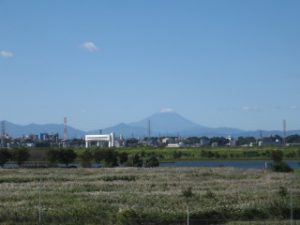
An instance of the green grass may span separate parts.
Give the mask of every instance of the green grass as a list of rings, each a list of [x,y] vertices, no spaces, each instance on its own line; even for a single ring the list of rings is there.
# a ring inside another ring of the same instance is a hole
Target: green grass
[[[270,220],[268,221],[260,221],[242,222],[244,221],[230,222],[225,225],[291,225],[290,221],[289,220],[285,220],[275,221]],[[293,225],[300,225],[300,221],[293,221]]]
[[[216,148],[209,147],[187,148],[161,148],[143,147],[125,148],[121,148],[115,149],[119,152],[125,152],[129,154],[138,154],[145,155],[150,154],[153,152],[160,155],[160,161],[197,160],[259,160],[270,160],[271,151],[275,150],[279,150],[283,151],[285,160],[300,160],[300,147],[296,147],[291,147],[246,147],[214,147]],[[215,155],[211,157],[203,156],[203,151],[209,151]],[[77,149],[78,152],[82,151],[81,149]]]
[[[275,150],[279,150],[283,151],[284,155],[284,160],[300,160],[300,147],[294,146],[289,147],[251,147],[216,147],[214,148],[210,147],[188,148],[164,148],[142,147],[134,147],[116,148],[115,150],[120,153],[125,152],[131,155],[138,154],[145,158],[155,152],[161,162],[177,161],[194,160],[270,160],[271,155],[271,151]],[[47,162],[47,155],[46,155],[48,148],[41,148],[37,149],[30,149],[30,156],[29,161],[33,163],[40,163]],[[79,155],[85,150],[82,148],[74,148],[75,152]],[[203,156],[203,152],[209,152],[210,156],[204,155]],[[92,147],[91,151],[95,150]]]
[[[101,224],[105,225],[120,224],[139,224],[152,225],[159,224],[163,225],[168,224],[176,225],[185,224],[186,200],[182,195],[182,191],[191,187],[193,196],[188,201],[191,214],[191,221],[198,221],[190,224],[201,224],[199,221],[210,219],[211,223],[246,224],[239,221],[257,221],[250,224],[276,224],[274,223],[264,223],[260,221],[280,221],[287,220],[289,215],[289,188],[292,187],[294,199],[295,215],[300,216],[300,193],[299,170],[295,174],[273,173],[268,171],[244,170],[229,168],[157,168],[153,169],[137,168],[114,168],[110,169],[16,169],[0,170],[0,224],[38,224],[39,210],[42,219],[41,224]]]

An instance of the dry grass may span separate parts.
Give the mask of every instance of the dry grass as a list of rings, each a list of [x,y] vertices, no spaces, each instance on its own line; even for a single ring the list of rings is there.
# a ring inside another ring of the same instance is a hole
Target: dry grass
[[[261,219],[285,219],[289,205],[289,197],[278,193],[281,187],[286,188],[293,187],[294,203],[299,213],[299,206],[300,186],[299,177],[290,174],[253,170],[243,170],[228,168],[160,168],[151,169],[141,168],[119,168],[105,169],[34,169],[0,170],[0,223],[7,224],[38,224],[39,208],[43,224],[116,224],[119,213],[127,209],[133,209],[143,220],[184,221],[186,206],[185,200],[182,196],[182,190],[192,187],[193,196],[189,201],[192,218],[201,219],[212,219],[215,215],[215,219],[230,220]],[[172,224],[182,224],[182,222],[172,222]]]

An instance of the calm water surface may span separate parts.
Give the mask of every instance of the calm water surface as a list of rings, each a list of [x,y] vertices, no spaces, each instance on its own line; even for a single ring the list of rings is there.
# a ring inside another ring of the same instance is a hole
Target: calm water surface
[[[202,161],[184,161],[168,162],[162,163],[161,162],[160,167],[233,167],[243,169],[261,169],[265,168],[266,164],[271,162],[272,161],[255,160],[251,161],[241,160],[242,161],[236,160],[219,160],[221,161],[212,160],[210,161],[204,160]],[[298,161],[285,161],[291,168],[296,169],[300,169],[300,162]]]
[[[243,169],[264,169],[267,164],[272,162],[271,161],[257,160],[205,160],[199,161],[184,161],[168,162],[164,162],[160,163],[160,167],[231,167]],[[287,161],[286,161],[291,168],[296,169],[300,169],[300,161],[296,161],[291,160]],[[14,163],[8,163],[3,167],[6,168],[18,168],[18,165]],[[69,164],[69,167],[77,168],[81,167],[80,163],[71,163],[73,164]],[[102,167],[102,165],[93,163],[91,168],[98,168]],[[41,167],[47,167],[47,164],[43,163],[39,164],[37,164]],[[57,166],[62,168],[66,166],[62,164],[57,164],[59,165]],[[27,165],[35,165],[33,164],[28,164],[27,162]]]

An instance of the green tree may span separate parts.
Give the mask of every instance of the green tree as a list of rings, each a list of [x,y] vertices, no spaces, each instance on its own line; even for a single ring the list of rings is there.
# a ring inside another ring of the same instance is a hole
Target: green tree
[[[128,160],[128,154],[125,152],[123,152],[119,154],[119,160],[121,165],[125,164]]]
[[[286,142],[289,143],[300,143],[300,135],[296,135],[298,134],[295,135],[291,135],[286,137]]]
[[[10,160],[12,156],[10,152],[6,149],[2,149],[1,151],[0,149],[0,166],[3,167],[4,167],[5,163],[6,163]]]
[[[143,161],[140,157],[139,154],[133,154],[135,155],[131,155],[131,156],[127,163],[127,166],[138,167],[142,167],[143,165]]]
[[[108,149],[104,150],[104,158],[105,166],[108,167],[114,167],[118,166],[118,154],[115,150],[111,149]]]
[[[59,162],[65,164],[67,166],[71,163],[76,159],[77,155],[74,151],[73,149],[61,149],[59,152]]]
[[[275,172],[291,172],[294,170],[285,162],[282,161],[278,162],[272,162],[270,165],[270,169]]]
[[[288,164],[283,161],[283,152],[278,150],[276,151],[272,151],[271,154],[271,158],[273,161],[269,166],[272,171],[277,172],[292,172],[293,170]]]
[[[275,162],[281,162],[283,159],[283,152],[279,150],[275,150],[271,152],[271,159]]]
[[[59,161],[59,157],[60,151],[57,149],[49,149],[46,154],[47,158],[47,161],[52,164],[57,163]]]
[[[26,161],[29,159],[30,155],[29,151],[27,150],[29,149],[23,148],[20,148],[13,150],[12,155],[12,159],[20,166]]]
[[[91,167],[91,162],[93,159],[93,155],[91,151],[92,150],[89,150],[87,149],[83,151],[79,156],[80,161],[82,166],[85,167]]]
[[[96,163],[101,163],[101,161],[103,161],[105,157],[105,154],[103,149],[97,148],[94,152],[93,157]]]
[[[159,164],[158,156],[157,158],[154,154],[152,155],[147,159],[146,158],[145,167],[159,167],[160,163]]]

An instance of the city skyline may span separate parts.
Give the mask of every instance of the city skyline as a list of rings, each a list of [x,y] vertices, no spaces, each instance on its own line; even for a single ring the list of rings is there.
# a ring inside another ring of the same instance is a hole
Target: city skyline
[[[283,119],[287,119],[288,129],[300,129],[299,114],[300,110],[298,85],[300,81],[300,71],[298,63],[300,56],[299,2],[291,0],[287,1],[199,1],[126,1],[102,2],[90,0],[85,4],[67,1],[51,1],[43,2],[32,0],[24,2],[0,0],[0,25],[1,29],[0,50],[0,75],[1,83],[0,94],[2,98],[0,119],[20,124],[39,123],[62,123],[64,116],[68,117],[70,124],[82,130],[91,130],[140,120],[158,111],[174,111],[196,123],[211,127],[232,127],[246,130],[267,129],[281,129]]]

